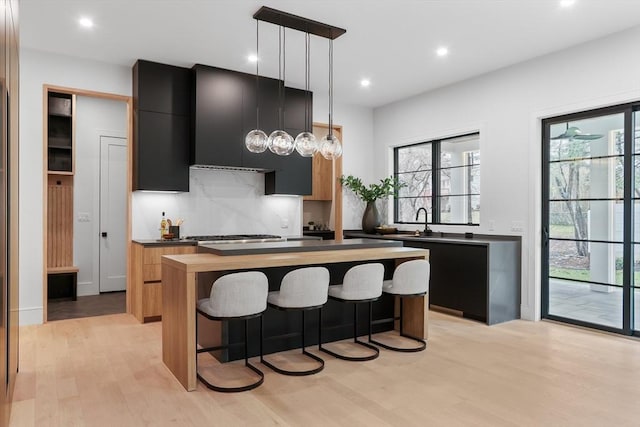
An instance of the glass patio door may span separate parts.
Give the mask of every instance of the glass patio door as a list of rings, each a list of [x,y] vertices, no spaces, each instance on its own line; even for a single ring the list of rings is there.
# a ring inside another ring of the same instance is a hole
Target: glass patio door
[[[543,260],[542,265],[543,317],[631,335],[640,328],[640,314],[633,314],[634,306],[640,306],[640,232],[640,132],[638,128],[640,116],[632,104],[543,120]]]

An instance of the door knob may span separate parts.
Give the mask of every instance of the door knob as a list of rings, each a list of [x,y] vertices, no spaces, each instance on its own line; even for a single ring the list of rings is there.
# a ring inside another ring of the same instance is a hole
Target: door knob
[[[101,235],[103,237],[107,237],[107,232],[102,232]]]

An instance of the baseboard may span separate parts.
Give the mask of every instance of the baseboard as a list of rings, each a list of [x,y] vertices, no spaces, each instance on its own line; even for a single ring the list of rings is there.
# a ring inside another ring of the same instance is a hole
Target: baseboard
[[[19,308],[19,326],[43,324],[43,307],[41,306],[39,307]]]
[[[97,295],[99,294],[99,290],[97,285],[96,285],[92,282],[79,282],[77,285],[77,296],[86,296]]]
[[[521,319],[524,320],[532,321],[536,321],[540,320],[539,318],[534,311],[530,306],[527,306],[521,305]]]

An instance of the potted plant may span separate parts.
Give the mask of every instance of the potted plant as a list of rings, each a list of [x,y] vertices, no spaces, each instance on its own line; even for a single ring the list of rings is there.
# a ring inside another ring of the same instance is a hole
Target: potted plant
[[[392,177],[388,177],[381,179],[379,184],[372,184],[365,186],[360,178],[350,175],[340,177],[341,184],[350,190],[366,203],[366,207],[363,215],[362,224],[362,228],[365,233],[374,234],[375,228],[381,224],[380,216],[375,203],[378,199],[392,195],[397,196],[398,190],[407,185]]]

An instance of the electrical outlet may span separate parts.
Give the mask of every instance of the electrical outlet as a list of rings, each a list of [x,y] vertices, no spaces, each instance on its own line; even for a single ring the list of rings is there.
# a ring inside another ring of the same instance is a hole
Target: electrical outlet
[[[495,229],[495,222],[494,220],[490,220],[488,223],[488,230],[490,231],[494,231]]]
[[[511,227],[511,231],[518,232],[522,232],[524,229],[524,225],[523,221],[512,221]]]
[[[79,212],[78,215],[78,222],[90,222],[90,218],[89,213],[83,212]]]
[[[281,225],[280,225],[282,229],[287,229],[289,226],[289,222],[288,218],[282,218],[281,221]]]

